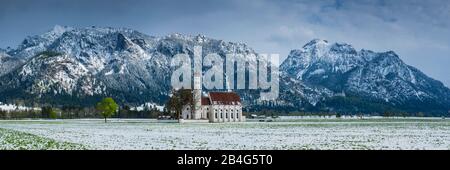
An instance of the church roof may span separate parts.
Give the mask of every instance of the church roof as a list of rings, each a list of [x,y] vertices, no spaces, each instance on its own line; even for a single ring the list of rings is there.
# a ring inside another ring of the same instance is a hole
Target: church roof
[[[202,97],[201,100],[201,105],[211,105],[210,101],[208,97]]]
[[[241,101],[239,96],[237,93],[233,92],[211,92],[209,93],[209,97],[211,100],[212,104],[227,105],[236,105],[240,104]]]

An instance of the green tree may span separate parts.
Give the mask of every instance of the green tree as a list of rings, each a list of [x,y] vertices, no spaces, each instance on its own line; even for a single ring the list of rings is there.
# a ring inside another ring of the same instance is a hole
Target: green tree
[[[104,118],[106,124],[107,120],[107,118],[112,116],[118,110],[118,106],[116,102],[110,97],[107,98],[104,98],[103,100],[98,103],[97,102],[96,108],[99,112],[100,111],[101,116]]]
[[[51,110],[49,116],[50,119],[56,119],[57,117],[57,112],[55,110]]]
[[[41,112],[42,117],[46,118],[55,119],[57,118],[57,114],[55,110],[53,110],[53,108],[49,106],[44,106],[46,107],[42,107]]]
[[[179,90],[174,90],[172,91],[172,95],[169,99],[166,105],[166,108],[169,112],[170,113],[174,112],[176,114],[174,115],[170,115],[172,116],[178,118],[176,119],[180,119],[181,115],[181,112],[183,105],[188,105],[191,107],[189,108],[193,108],[193,106],[192,91],[189,89],[181,89]],[[194,109],[189,109],[192,111]]]

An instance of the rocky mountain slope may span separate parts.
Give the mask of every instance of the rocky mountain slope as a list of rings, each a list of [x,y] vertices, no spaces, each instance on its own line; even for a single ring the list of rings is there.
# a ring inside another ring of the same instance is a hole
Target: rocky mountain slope
[[[285,74],[295,80],[304,83],[307,87],[320,88],[330,92],[328,95],[321,95],[329,98],[318,102],[334,109],[339,108],[346,108],[336,103],[330,103],[326,100],[348,98],[353,99],[358,98],[358,102],[378,103],[389,107],[411,111],[416,110],[431,110],[449,107],[450,99],[450,90],[441,83],[427,76],[419,70],[406,64],[400,59],[398,55],[391,51],[381,53],[377,53],[369,50],[363,50],[357,51],[351,45],[342,43],[330,43],[325,40],[319,40],[318,39],[310,42],[302,48],[298,50],[292,50],[290,54],[280,67]],[[364,110],[364,108],[356,108],[355,110]],[[351,105],[356,103],[348,103]]]
[[[7,103],[22,101],[28,105],[36,105],[48,103],[56,105],[91,105],[103,97],[112,96],[119,102],[137,106],[146,102],[164,104],[171,90],[170,76],[174,69],[170,65],[171,58],[176,54],[183,53],[192,55],[194,45],[203,46],[203,54],[216,53],[223,57],[228,53],[249,54],[259,55],[245,44],[212,39],[201,35],[195,36],[176,34],[160,37],[149,36],[133,30],[124,28],[75,28],[56,26],[53,30],[41,35],[27,37],[16,49],[0,50],[0,101]],[[259,93],[255,91],[238,90],[249,110],[276,109],[286,111],[337,111],[353,113],[360,112],[406,111],[411,112],[426,111],[442,113],[450,108],[450,90],[440,82],[428,77],[417,69],[407,65],[393,52],[378,53],[367,50],[357,51],[349,44],[329,43],[324,40],[313,40],[300,49],[291,51],[290,55],[280,66],[280,96],[277,101],[269,102],[256,101]]]

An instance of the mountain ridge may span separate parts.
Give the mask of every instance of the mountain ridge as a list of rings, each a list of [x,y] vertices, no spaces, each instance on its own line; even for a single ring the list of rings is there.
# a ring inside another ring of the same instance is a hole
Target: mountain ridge
[[[180,53],[193,54],[193,45],[203,46],[203,54],[216,53],[223,57],[228,53],[251,54],[259,55],[253,49],[243,43],[226,42],[201,35],[191,35],[173,34],[159,37],[147,35],[127,28],[93,27],[78,28],[55,26],[52,30],[41,35],[29,36],[15,49],[0,51],[0,70],[4,70],[0,76],[0,99],[4,102],[13,102],[17,100],[25,100],[29,104],[51,101],[55,104],[75,104],[79,102],[88,105],[102,97],[113,96],[122,104],[138,105],[149,102],[163,104],[170,94],[170,75],[174,68],[170,67],[170,60],[173,55]],[[364,49],[357,51],[348,43],[330,43],[326,40],[314,39],[299,49],[294,49],[280,66],[280,96],[278,100],[266,103],[256,100],[258,96],[255,91],[237,90],[250,110],[277,109],[288,111],[337,111],[353,113],[358,112],[382,112],[383,110],[418,111],[436,110],[441,113],[449,109],[450,97],[450,90],[440,82],[427,76],[419,70],[404,63],[393,50],[379,53]],[[380,109],[368,110],[358,105],[369,105],[375,102]],[[336,103],[348,101],[352,98],[352,102],[342,105]]]
[[[312,86],[321,86],[329,89],[335,93],[343,92],[374,99],[380,100],[397,105],[401,105],[407,102],[414,101],[424,102],[428,105],[441,105],[441,107],[448,107],[450,90],[440,82],[429,77],[416,68],[408,65],[403,62],[395,52],[391,51],[378,53],[368,50],[355,51],[350,45],[337,43],[331,44],[323,40],[314,40],[306,44],[301,50],[292,50],[289,56],[283,63],[280,68],[288,73],[287,74]]]

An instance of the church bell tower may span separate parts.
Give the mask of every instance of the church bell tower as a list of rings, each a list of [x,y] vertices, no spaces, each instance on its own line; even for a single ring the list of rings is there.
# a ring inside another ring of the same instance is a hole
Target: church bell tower
[[[201,77],[201,73],[197,72],[195,72],[194,75],[194,80],[193,97],[194,106],[193,115],[192,119],[201,119],[201,98],[202,88]]]

